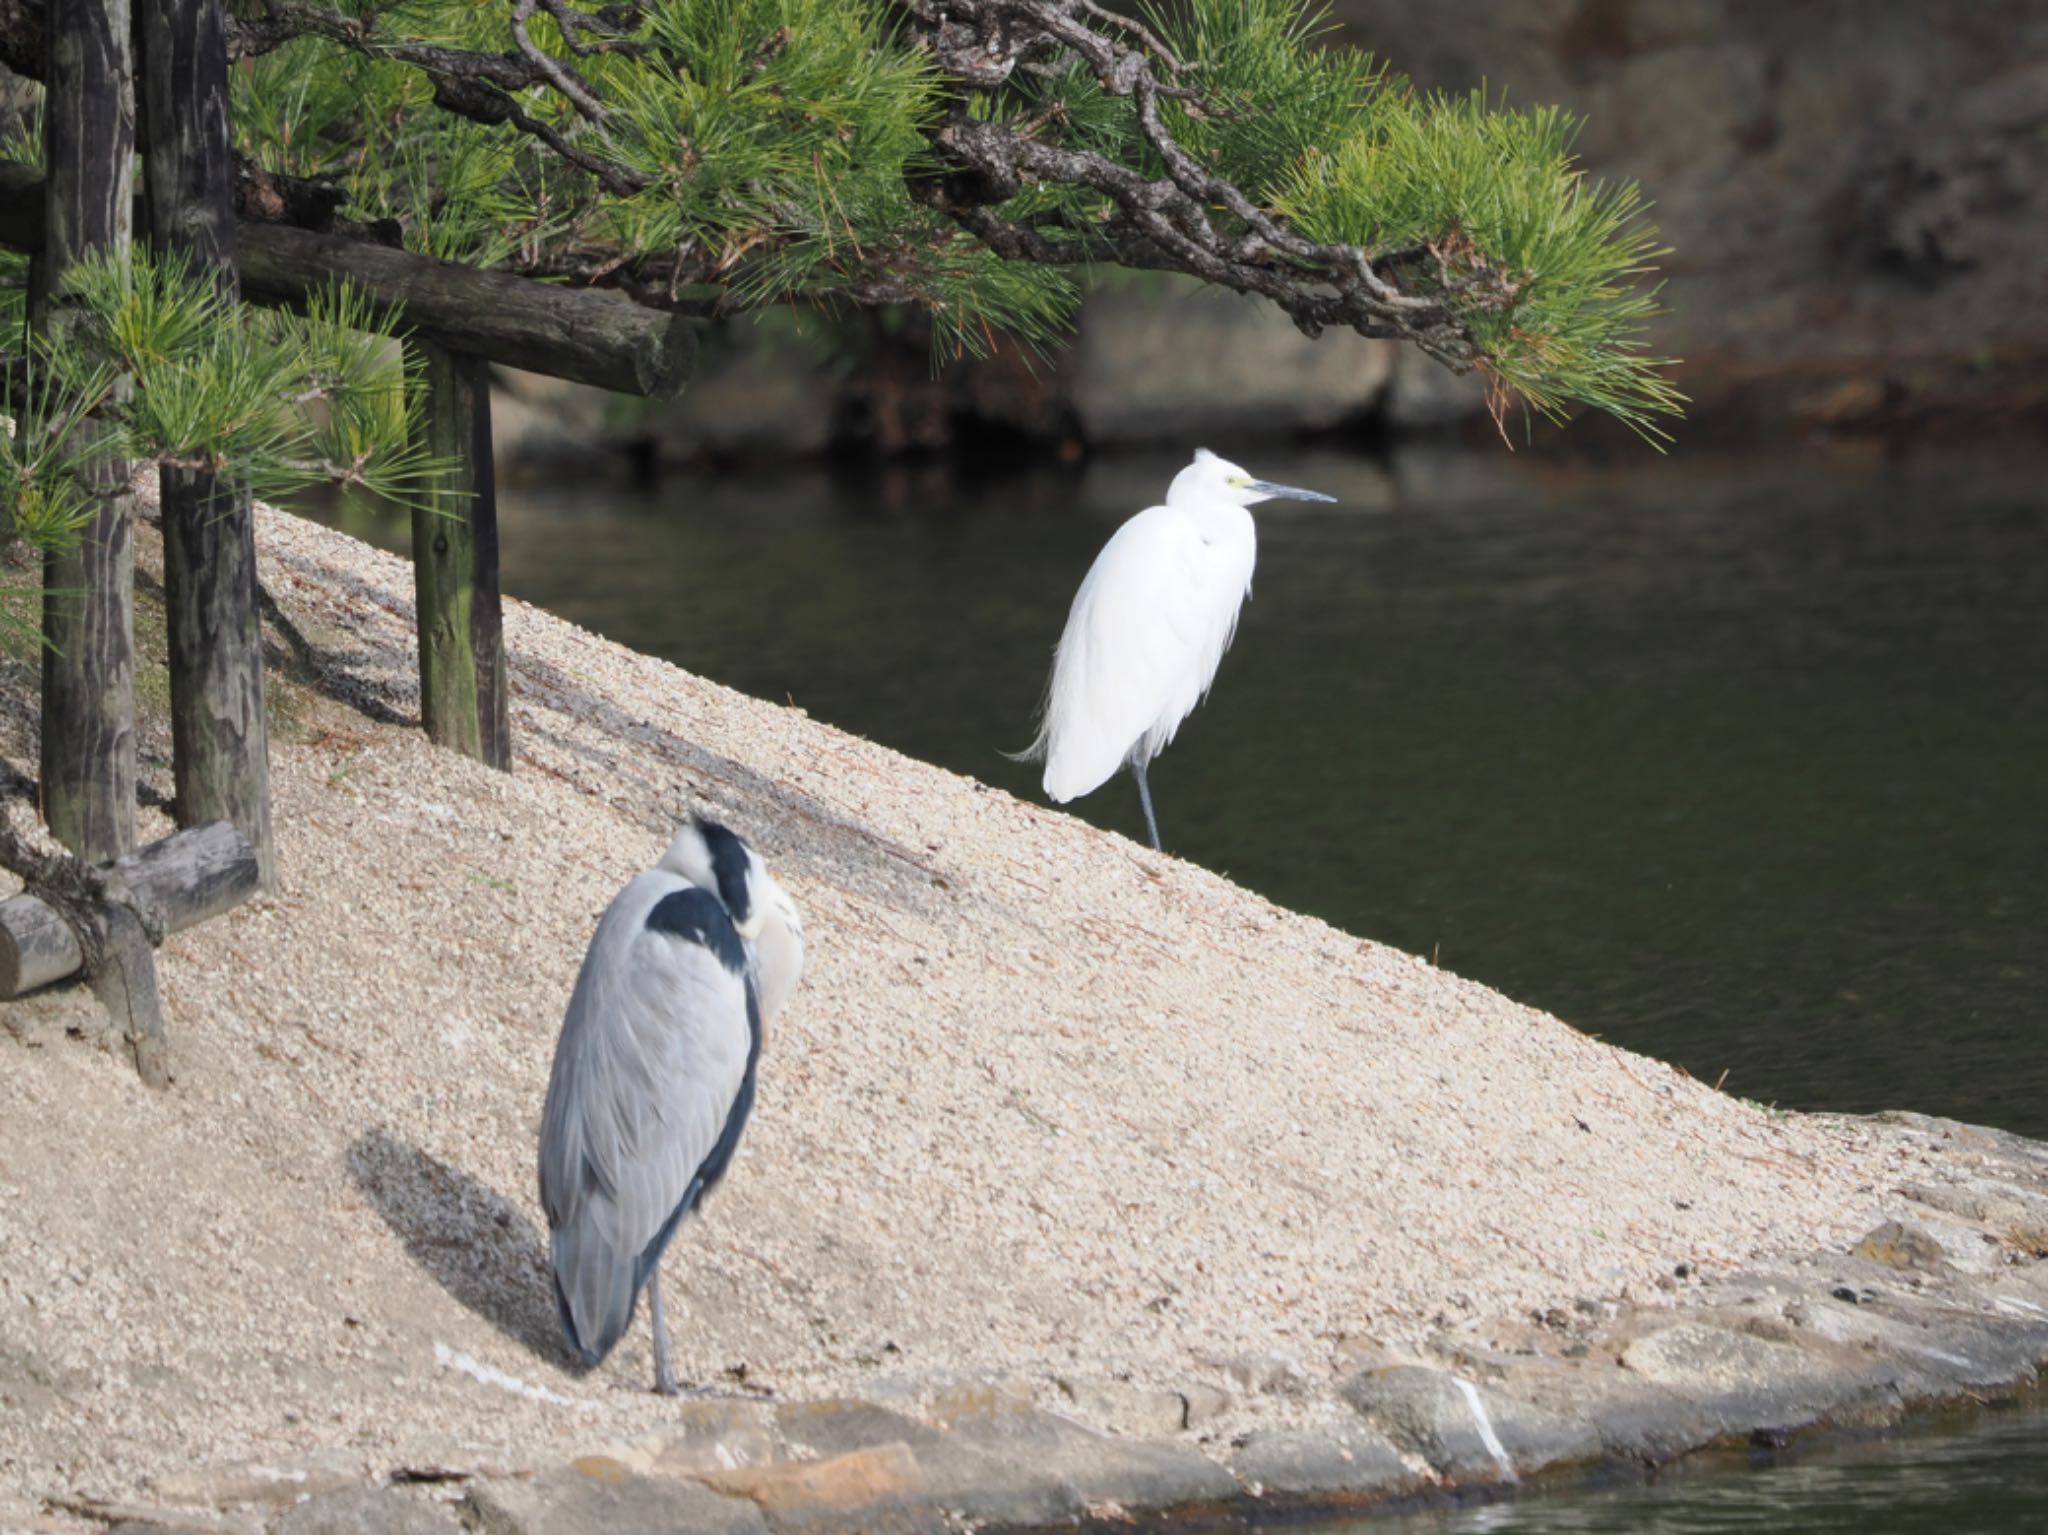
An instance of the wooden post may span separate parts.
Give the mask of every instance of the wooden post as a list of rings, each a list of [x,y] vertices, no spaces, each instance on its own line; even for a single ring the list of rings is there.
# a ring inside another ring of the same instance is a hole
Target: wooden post
[[[511,753],[499,583],[499,561],[487,365],[481,358],[414,339],[427,398],[422,431],[429,452],[459,458],[460,465],[412,515],[423,724],[431,740],[500,769],[510,770]]]
[[[74,547],[45,559],[41,760],[42,812],[55,837],[84,859],[104,862],[133,845],[136,771],[133,683],[132,500],[125,463],[102,465],[91,483],[95,506]],[[66,325],[65,305],[52,297],[69,269],[90,252],[112,248],[125,262],[132,231],[132,166],[134,133],[128,0],[67,0],[48,11],[45,124],[48,190],[41,279],[46,302],[38,323],[54,327]]]
[[[232,823],[220,821],[208,826],[179,832],[117,860],[108,872],[107,894],[146,911],[165,935],[189,927],[240,903],[257,889],[261,875],[255,852]],[[72,930],[50,906],[26,892],[0,903],[0,1001],[74,975],[84,962]]]
[[[256,850],[266,889],[275,879],[252,497],[246,484],[205,471],[166,467],[160,471],[176,820],[186,828],[228,818]],[[145,162],[151,239],[158,252],[183,254],[211,275],[227,300],[238,297],[234,189],[225,40],[219,0],[140,0],[143,47],[142,97],[149,147]]]

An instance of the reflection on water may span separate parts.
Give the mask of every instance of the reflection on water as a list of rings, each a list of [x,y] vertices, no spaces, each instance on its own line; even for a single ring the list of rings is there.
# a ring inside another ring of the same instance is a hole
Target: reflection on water
[[[1573,470],[1495,451],[1404,453],[1394,464],[1281,450],[1238,454],[1255,473],[1338,494],[1341,505],[1263,507],[1257,588],[1214,691],[1151,774],[1168,848],[1354,932],[1420,952],[1605,1036],[1766,1102],[1857,1111],[1904,1105],[2048,1136],[2048,1065],[2040,1015],[2048,902],[2048,557],[2043,460],[1789,458],[1760,462],[1642,457],[1623,469]],[[1179,454],[969,481],[921,469],[672,482],[655,491],[506,487],[501,506],[505,589],[614,639],[1033,798],[1034,773],[999,754],[1025,744],[1049,655],[1079,578],[1117,521],[1161,495]],[[1751,1478],[1681,1477],[1600,1498],[1574,1496],[1426,1517],[1411,1531],[2032,1531],[2048,1479],[2040,1411],[1996,1417],[1980,1430],[1787,1461]],[[1136,793],[1121,778],[1074,809],[1139,837]],[[402,549],[405,529],[341,507],[336,520]]]
[[[1997,1411],[1960,1428],[1776,1456],[1739,1475],[1676,1471],[1650,1483],[1588,1496],[1577,1491],[1335,1528],[1337,1535],[1608,1535],[1965,1535],[2029,1535],[2048,1526],[2048,1409],[2037,1406]]]
[[[1426,954],[1593,1031],[1766,1102],[1861,1111],[1902,1104],[2048,1136],[2048,1054],[2038,1047],[2048,895],[2047,575],[2041,461],[1641,458],[1618,470],[1570,470],[1498,451],[1404,453],[1390,470],[1370,460],[1281,449],[1247,454],[1256,473],[1337,493],[1341,505],[1263,507],[1256,591],[1211,697],[1152,770],[1168,848],[1356,933]],[[961,482],[936,469],[672,481],[655,491],[507,487],[502,508],[505,589],[625,643],[1027,796],[1039,793],[1031,770],[999,755],[1026,743],[1050,650],[1079,577],[1118,520],[1162,494],[1178,454]],[[1121,777],[1073,809],[1135,837],[1143,834],[1135,793]]]

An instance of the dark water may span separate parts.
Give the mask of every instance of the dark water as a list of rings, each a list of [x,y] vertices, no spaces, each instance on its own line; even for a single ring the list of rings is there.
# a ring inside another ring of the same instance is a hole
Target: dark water
[[[1354,1525],[1355,1535],[2031,1535],[2048,1527],[2048,1409],[2036,1406],[1989,1413],[1964,1425],[1775,1457],[1742,1471],[1681,1469],[1648,1483],[1594,1494],[1577,1491]]]
[[[1283,448],[1242,454],[1255,473],[1336,493],[1341,505],[1262,507],[1256,591],[1214,689],[1151,775],[1168,849],[1357,933],[1417,952],[1763,1103],[1857,1111],[1902,1106],[2048,1135],[2048,458],[1805,454],[1759,461],[1681,454],[1588,470],[1497,450],[1404,452],[1391,463]],[[1118,521],[1162,495],[1180,454],[962,480],[935,469],[674,481],[648,493],[597,487],[506,488],[501,501],[505,589],[613,638],[917,755],[1036,798],[1035,773],[999,755],[1026,743],[1050,650],[1081,574]],[[1417,1531],[2048,1530],[2047,1418],[2038,1411],[1730,1476],[1689,1476],[1643,1489],[1433,1515]],[[1071,809],[1136,837],[1142,833],[1135,792],[1122,777]]]

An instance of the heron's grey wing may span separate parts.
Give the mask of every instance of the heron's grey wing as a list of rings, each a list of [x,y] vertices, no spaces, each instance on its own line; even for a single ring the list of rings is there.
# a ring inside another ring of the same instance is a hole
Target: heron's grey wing
[[[1138,514],[1117,530],[1083,580],[1061,639],[1049,696],[1045,790],[1059,802],[1087,793],[1108,779],[1138,747],[1147,759],[1163,747],[1205,694],[1232,636],[1256,558],[1250,514],[1224,517],[1216,527],[1200,527],[1184,509],[1160,506]]]
[[[566,1330],[586,1360],[601,1359],[627,1327],[644,1274],[691,1199],[704,1162],[719,1151],[749,1072],[758,1036],[742,944],[715,896],[658,870],[636,877],[607,911],[591,944],[563,1026],[543,1116],[540,1165],[542,1203],[553,1233],[554,1273]]]

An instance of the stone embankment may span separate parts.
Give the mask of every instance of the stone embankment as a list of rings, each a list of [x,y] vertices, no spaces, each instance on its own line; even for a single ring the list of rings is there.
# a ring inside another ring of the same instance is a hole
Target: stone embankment
[[[1922,1406],[2027,1391],[2048,1351],[2048,1148],[1943,1121],[1772,1114],[1413,958],[1274,907],[1224,879],[609,644],[515,601],[507,612],[519,767],[506,777],[432,750],[413,727],[409,568],[346,538],[270,514],[259,527],[263,577],[292,627],[276,634],[273,742],[283,873],[276,894],[170,939],[159,957],[176,1080],[154,1094],[107,1048],[90,999],[63,989],[0,1010],[0,1530],[245,1532],[1037,1529],[1389,1506],[1898,1418]],[[594,1373],[575,1370],[558,1340],[533,1189],[533,1140],[555,1029],[595,913],[694,806],[748,831],[806,912],[810,969],[763,1056],[760,1103],[732,1178],[667,1261],[677,1371],[705,1393],[678,1403],[652,1395],[644,1323]],[[32,660],[5,669],[5,754],[33,761]],[[153,713],[141,733],[148,787],[168,788],[166,727]],[[143,623],[141,696],[160,697],[161,633]]]

